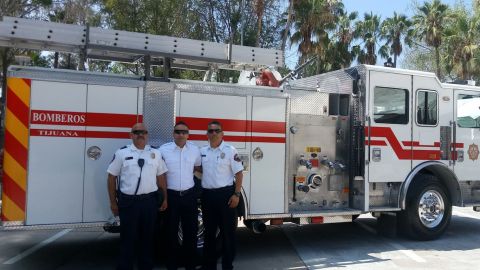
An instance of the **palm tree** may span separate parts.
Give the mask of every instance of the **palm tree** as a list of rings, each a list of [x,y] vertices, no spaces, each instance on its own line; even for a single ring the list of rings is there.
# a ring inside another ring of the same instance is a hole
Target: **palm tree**
[[[256,38],[255,47],[259,47],[260,43],[260,38],[262,30],[262,22],[265,9],[265,0],[255,0],[253,6],[254,4],[254,10],[255,14],[257,17],[257,29]]]
[[[305,63],[309,55],[316,54],[318,57],[317,73],[321,70],[322,63],[325,59],[330,41],[329,31],[335,29],[336,19],[339,11],[343,9],[343,4],[338,0],[297,0],[293,2],[294,14],[293,18],[295,31],[290,38],[292,44],[298,44],[298,50],[300,54],[299,64]]]
[[[350,49],[351,44],[354,38],[354,34],[355,30],[353,23],[358,17],[358,13],[356,12],[349,13],[343,10],[339,12],[336,28],[333,38],[335,42],[331,44],[329,53],[326,55],[330,56],[331,61],[333,70],[334,69],[348,68],[353,60],[355,55]]]
[[[460,68],[461,78],[465,80],[470,79],[471,73],[469,69],[469,65],[479,49],[478,43],[479,41],[478,36],[480,33],[480,17],[475,15],[470,17],[465,11],[460,11],[455,13],[455,19],[453,23],[446,28],[445,33],[447,48],[450,49],[450,55],[453,55],[452,59],[453,63],[459,65]]]
[[[411,28],[412,23],[405,15],[394,13],[393,17],[385,19],[382,23],[380,29],[380,36],[386,40],[385,45],[386,47],[390,46],[389,50],[391,55],[395,58],[393,64],[395,68],[397,65],[397,60],[398,56],[402,53],[403,49],[402,40],[407,44],[411,44],[412,29]]]
[[[356,23],[355,36],[356,38],[360,38],[363,42],[363,49],[358,44],[354,49],[358,55],[358,61],[363,64],[375,65],[377,60],[376,51],[376,44],[380,38],[379,33],[380,22],[380,18],[378,15],[374,15],[371,11],[371,13],[364,13],[364,21],[359,21]]]
[[[441,77],[440,56],[440,48],[442,41],[445,24],[447,19],[450,17],[448,13],[449,9],[448,5],[443,4],[440,0],[434,0],[430,3],[426,1],[423,6],[417,8],[417,14],[413,16],[414,30],[414,35],[421,41],[425,41],[426,45],[433,47],[435,51],[436,73],[439,78]]]

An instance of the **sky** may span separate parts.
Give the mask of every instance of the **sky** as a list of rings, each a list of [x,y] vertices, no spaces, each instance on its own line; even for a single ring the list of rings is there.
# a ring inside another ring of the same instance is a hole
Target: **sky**
[[[422,4],[425,0],[342,0],[347,11],[350,12],[357,11],[359,15],[359,18],[363,18],[363,14],[371,11],[375,14],[380,15],[382,20],[393,15],[394,11],[400,14],[404,14],[411,17],[414,13],[414,3],[416,2]],[[285,62],[289,68],[294,68],[297,60],[296,48],[292,47],[291,51],[287,49]],[[467,8],[472,6],[472,0],[441,0],[443,3],[453,7],[458,2],[463,2]],[[385,62],[385,59],[380,59],[380,56],[377,64]],[[401,56],[399,62],[401,65]]]

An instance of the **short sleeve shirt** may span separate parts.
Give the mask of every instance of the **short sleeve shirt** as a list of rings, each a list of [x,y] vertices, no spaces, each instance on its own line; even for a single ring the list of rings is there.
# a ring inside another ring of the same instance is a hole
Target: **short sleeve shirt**
[[[159,150],[155,149],[148,145],[147,144],[143,150],[138,149],[132,144],[115,151],[116,152],[107,170],[107,172],[115,176],[119,176],[120,190],[123,194],[134,195],[139,180],[140,172],[141,174],[141,179],[137,194],[137,195],[150,193],[158,190],[156,177],[167,172],[167,168]],[[145,162],[141,171],[138,160],[142,158]]]
[[[172,190],[183,191],[192,188],[194,185],[193,174],[195,166],[201,166],[201,161],[200,150],[195,144],[188,142],[181,148],[176,145],[175,142],[171,142],[165,144],[160,147],[160,151],[168,169],[167,175],[167,188]]]
[[[202,182],[202,188],[213,189],[233,185],[235,174],[243,170],[243,166],[241,160],[239,159],[237,150],[232,146],[224,142],[222,142],[218,148],[212,148],[208,145],[201,148],[202,166],[203,171]]]

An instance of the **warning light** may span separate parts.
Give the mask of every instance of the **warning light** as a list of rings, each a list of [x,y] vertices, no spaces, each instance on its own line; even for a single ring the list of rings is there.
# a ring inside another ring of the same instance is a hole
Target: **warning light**
[[[324,218],[323,216],[320,216],[316,217],[311,217],[310,222],[313,224],[320,224],[324,223]]]

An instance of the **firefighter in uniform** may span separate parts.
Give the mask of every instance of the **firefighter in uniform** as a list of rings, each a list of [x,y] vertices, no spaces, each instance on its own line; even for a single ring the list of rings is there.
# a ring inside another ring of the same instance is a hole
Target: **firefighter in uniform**
[[[164,174],[167,170],[159,150],[147,145],[148,132],[144,124],[138,123],[132,127],[130,135],[133,143],[117,150],[107,170],[108,174],[108,188],[111,210],[114,215],[120,217],[120,234],[121,242],[119,263],[117,269],[133,269],[134,254],[136,249],[138,258],[138,269],[153,269],[153,239],[158,199],[157,192],[158,188],[162,188],[166,199],[166,186]],[[160,208],[161,212],[167,208],[167,202],[165,199]]]
[[[177,269],[181,253],[186,269],[194,269],[197,244],[198,217],[197,194],[194,189],[195,185],[193,175],[195,167],[199,168],[201,164],[200,149],[195,145],[187,141],[189,134],[189,129],[186,123],[182,122],[178,122],[174,127],[173,137],[174,141],[161,146],[160,151],[165,162],[169,170],[166,175],[168,200],[167,221],[168,241],[168,250],[167,269]],[[180,251],[178,239],[178,232],[180,222],[182,227],[183,239],[182,243],[184,252]]]
[[[208,124],[207,136],[210,144],[201,148],[202,164],[203,175],[202,178],[202,204],[203,220],[205,228],[205,237],[203,269],[216,269],[217,264],[216,243],[217,227],[220,231],[222,246],[222,269],[233,269],[233,262],[235,255],[235,232],[237,225],[237,215],[236,208],[240,200],[243,175],[243,166],[239,157],[236,149],[223,141],[223,135],[222,124],[217,121],[213,121]]]

